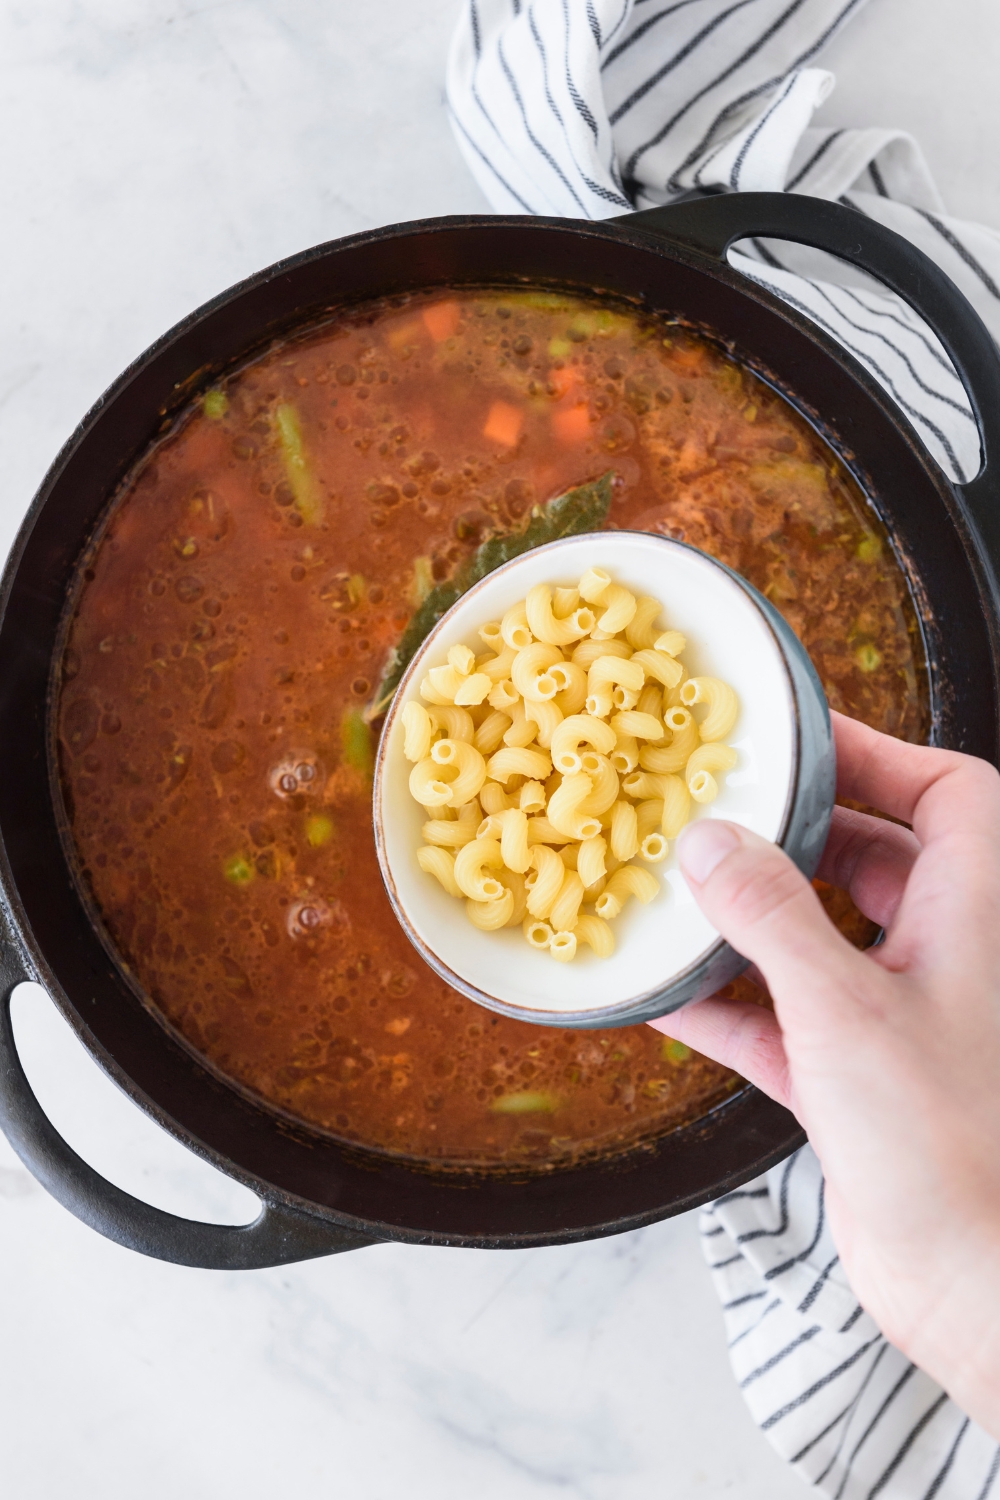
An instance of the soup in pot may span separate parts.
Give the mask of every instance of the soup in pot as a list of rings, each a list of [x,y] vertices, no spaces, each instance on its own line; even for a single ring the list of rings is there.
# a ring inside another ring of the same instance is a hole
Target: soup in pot
[[[549,291],[468,289],[359,306],[271,349],[196,400],[136,466],[85,554],[67,613],[61,679],[52,707],[56,765],[80,881],[112,948],[150,1007],[222,1076],[276,1110],[352,1144],[453,1169],[536,1170],[638,1144],[703,1114],[740,1083],[732,1074],[645,1027],[576,1032],[518,1023],[480,1010],[427,970],[396,923],[379,878],[371,826],[371,769],[379,719],[372,714],[416,614],[491,540],[556,525],[551,499],[611,472],[610,500],[586,525],[646,529],[692,542],[738,570],[776,604],[809,650],[833,706],[903,739],[927,736],[927,695],[919,632],[904,573],[864,496],[833,451],[781,396],[698,333],[633,308]],[[833,918],[860,945],[873,933],[842,892],[821,891]],[[764,999],[745,978],[731,992]]]

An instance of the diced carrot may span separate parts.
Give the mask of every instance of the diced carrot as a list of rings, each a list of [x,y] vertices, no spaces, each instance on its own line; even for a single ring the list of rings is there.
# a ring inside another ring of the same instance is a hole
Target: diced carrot
[[[491,405],[483,433],[488,440],[512,447],[518,442],[524,419],[524,412],[503,401],[496,401]]]
[[[441,342],[452,336],[458,329],[460,318],[459,305],[454,300],[433,304],[423,309],[423,321],[435,342]]]
[[[581,404],[566,410],[552,413],[552,425],[554,436],[562,443],[573,444],[585,441],[590,433],[590,423],[587,405]]]

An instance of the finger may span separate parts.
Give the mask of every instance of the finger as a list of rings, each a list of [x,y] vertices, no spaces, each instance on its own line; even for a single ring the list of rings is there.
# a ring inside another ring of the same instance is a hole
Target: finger
[[[877,955],[884,967],[903,970],[929,966],[940,974],[968,973],[971,962],[995,969],[998,894],[1000,890],[1000,777],[984,762],[961,756],[962,765],[927,790],[915,815],[915,831],[923,847],[910,875],[886,943]],[[993,993],[994,986],[988,983],[985,992]]]
[[[911,824],[920,801],[938,781],[956,772],[967,772],[974,760],[957,752],[914,745],[880,733],[857,721],[833,711],[832,717],[837,753],[837,793],[841,798],[869,805]]]
[[[779,1024],[772,1012],[751,1003],[712,997],[647,1023],[654,1029],[681,1042],[714,1061],[736,1072],[788,1108],[790,1095],[788,1065]]]
[[[834,996],[845,989],[854,990],[864,960],[831,925],[812,886],[781,849],[741,826],[706,818],[688,825],[678,841],[679,864],[703,913],[736,950],[759,966],[780,1014],[782,1001],[800,996]]]
[[[911,831],[896,824],[850,809],[835,807],[829,836],[817,874],[819,878],[847,892],[864,915],[881,926],[887,926],[898,909],[909,875],[920,852],[920,845]]]

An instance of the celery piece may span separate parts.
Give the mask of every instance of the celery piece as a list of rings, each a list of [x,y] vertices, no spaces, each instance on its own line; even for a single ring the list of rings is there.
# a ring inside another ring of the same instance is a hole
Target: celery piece
[[[573,306],[573,299],[563,292],[535,290],[520,290],[504,289],[504,301],[519,305],[551,311],[570,311]]]
[[[557,1096],[546,1092],[525,1091],[501,1096],[493,1101],[490,1107],[492,1112],[503,1114],[554,1113],[560,1104]]]
[[[867,534],[859,543],[856,549],[856,556],[864,563],[873,563],[880,557],[882,550],[882,544],[880,538],[873,534]]]
[[[356,709],[349,709],[344,714],[341,725],[342,754],[344,762],[367,777],[371,777],[374,764],[374,749],[372,732],[363,714]]]
[[[322,519],[323,503],[305,453],[298,414],[294,406],[283,402],[275,408],[275,420],[288,483],[291,487],[296,508],[307,524],[317,524]]]
[[[572,343],[568,340],[555,337],[549,340],[548,349],[549,358],[556,359],[564,359],[568,357],[572,350]]]
[[[862,671],[869,673],[878,669],[882,662],[882,655],[873,644],[867,643],[858,647],[854,654],[854,659]]]
[[[581,485],[535,509],[524,530],[491,536],[461,564],[451,578],[433,587],[413,615],[388,660],[380,683],[366,714],[369,721],[385,712],[408,664],[434,625],[472,585],[511,559],[548,542],[600,529],[607,518],[611,504],[613,471],[609,471],[599,479]]]
[[[203,396],[202,403],[203,411],[206,417],[212,420],[219,420],[224,417],[228,409],[228,398],[225,392],[219,388],[212,388]]]
[[[244,855],[234,855],[225,861],[223,868],[224,877],[230,882],[237,885],[247,885],[253,880],[255,873],[254,867]]]
[[[308,818],[306,825],[306,835],[309,845],[314,848],[320,848],[333,837],[334,827],[332,820],[328,816],[317,814]]]
[[[686,1044],[674,1039],[665,1039],[661,1046],[661,1055],[665,1060],[677,1065],[687,1061],[692,1055],[692,1051]]]

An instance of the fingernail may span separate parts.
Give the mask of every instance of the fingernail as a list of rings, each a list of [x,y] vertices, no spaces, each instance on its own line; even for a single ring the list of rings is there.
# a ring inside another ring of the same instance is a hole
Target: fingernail
[[[709,878],[720,862],[740,844],[739,834],[729,823],[706,818],[690,825],[683,832],[678,843],[678,857],[683,875],[696,884],[702,884]]]

